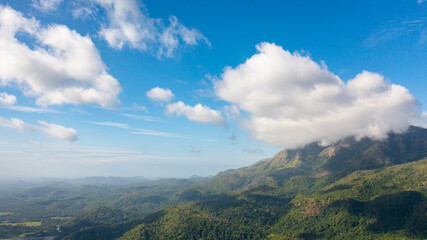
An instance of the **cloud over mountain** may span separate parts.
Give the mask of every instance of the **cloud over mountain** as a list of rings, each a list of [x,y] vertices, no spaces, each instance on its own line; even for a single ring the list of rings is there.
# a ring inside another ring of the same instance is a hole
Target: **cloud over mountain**
[[[249,130],[253,138],[286,148],[295,148],[316,141],[326,144],[333,142],[348,136],[353,136],[357,138],[368,137],[379,139],[385,138],[388,132],[402,132],[406,130],[413,118],[418,116],[416,99],[402,86],[390,83],[383,78],[380,74],[364,71],[351,80],[345,82],[326,68],[313,61],[310,57],[287,51],[281,47],[270,43],[262,43],[257,46],[258,53],[254,55],[238,66],[234,68],[229,67],[225,69],[220,80],[215,83],[215,90],[218,97],[236,106],[247,113],[247,119],[242,120],[242,124]]]
[[[122,89],[117,79],[107,73],[106,67],[102,60],[98,51],[89,36],[83,36],[63,25],[52,24],[46,27],[41,26],[37,19],[24,17],[22,13],[16,11],[9,7],[0,5],[0,86],[18,87],[26,96],[36,98],[36,104],[42,106],[69,104],[98,104],[103,107],[112,107],[120,105],[118,95]],[[33,45],[29,45],[17,37],[23,35],[35,40]]]

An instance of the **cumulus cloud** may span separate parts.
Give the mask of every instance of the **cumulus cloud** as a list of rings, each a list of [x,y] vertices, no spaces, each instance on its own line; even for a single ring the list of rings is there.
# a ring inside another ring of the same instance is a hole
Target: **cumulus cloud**
[[[170,102],[174,96],[174,95],[171,90],[158,87],[154,87],[146,93],[146,96],[151,99],[155,101],[162,102]]]
[[[16,104],[17,100],[15,96],[4,92],[5,93],[0,93],[0,105],[12,105]]]
[[[332,73],[324,66],[319,65],[309,57],[287,51],[278,45],[267,43],[262,43],[257,46],[258,53],[253,56],[235,68],[226,68],[222,75],[222,79],[214,83],[217,96],[237,106],[248,114],[247,118],[240,121],[249,130],[253,138],[287,148],[295,148],[314,142],[331,143],[348,136],[354,136],[359,139],[363,137],[370,137],[376,139],[386,138],[388,132],[392,131],[397,133],[405,131],[413,118],[419,115],[416,108],[417,102],[407,89],[399,85],[389,83],[380,74],[364,71],[346,83]]]
[[[63,126],[55,124],[44,122],[46,121],[38,121],[39,125],[33,125],[25,123],[23,120],[15,118],[7,119],[0,117],[0,126],[17,130],[22,132],[29,131],[35,131],[44,133],[53,137],[57,139],[64,140],[72,142],[77,140],[78,136],[78,132],[72,128],[67,128]]]
[[[17,87],[27,96],[36,98],[36,104],[42,106],[69,104],[98,104],[103,107],[114,107],[120,104],[118,96],[122,89],[118,81],[108,73],[98,51],[89,36],[83,36],[63,25],[50,25],[46,27],[40,26],[39,22],[33,18],[26,18],[20,13],[9,7],[0,5],[0,86]],[[23,34],[34,39],[34,46],[19,41],[16,36]]]
[[[166,112],[170,114],[176,114],[179,116],[183,115],[192,121],[204,123],[209,123],[215,125],[224,125],[225,123],[224,119],[222,116],[220,111],[214,110],[204,105],[198,104],[194,106],[190,106],[185,104],[181,101],[174,103],[166,105]]]
[[[99,33],[108,43],[111,48],[121,49],[125,46],[143,51],[149,51],[160,57],[164,56],[169,57],[173,57],[176,50],[181,46],[193,46],[198,45],[201,41],[210,45],[209,41],[196,29],[191,29],[181,24],[175,16],[169,16],[169,24],[165,24],[163,20],[150,17],[146,8],[139,0],[92,0],[91,2],[95,3],[103,8],[107,15],[107,24],[103,25]]]
[[[32,0],[32,6],[41,11],[49,11],[57,9],[57,7],[61,4],[63,0]]]

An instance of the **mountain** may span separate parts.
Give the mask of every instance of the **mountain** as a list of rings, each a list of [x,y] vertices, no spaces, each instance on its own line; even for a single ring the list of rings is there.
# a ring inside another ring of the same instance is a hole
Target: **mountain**
[[[208,201],[196,202],[181,204],[165,209],[162,213],[162,217],[148,223],[141,224],[124,234],[119,240],[154,239],[381,239],[427,239],[427,233],[427,158],[419,161],[372,170],[356,171],[344,178],[332,184],[322,184],[327,176],[317,178],[301,176],[291,177],[276,187],[262,186],[238,193],[229,193]]]
[[[347,138],[336,143],[330,146],[321,146],[317,143],[313,143],[301,148],[294,150],[283,150],[272,157],[258,162],[250,166],[234,170],[229,170],[218,174],[204,187],[216,191],[226,191],[240,189],[249,189],[258,186],[263,183],[286,180],[291,177],[300,175],[318,177],[331,174],[338,175],[345,175],[357,170],[362,170],[373,169],[415,161],[423,158],[427,156],[427,129],[412,126],[403,134],[389,134],[388,138],[384,140],[373,140],[368,138],[364,138],[358,141],[353,138]]]
[[[154,220],[137,226],[123,235],[119,240],[150,239],[380,239],[423,239],[427,238],[427,141],[427,129],[411,127],[403,134],[391,134],[384,140],[362,139],[358,141],[349,137],[330,146],[320,146],[314,143],[299,149],[281,151],[272,158],[266,159],[244,168],[222,172],[213,178],[209,183],[188,188],[180,195],[182,199],[194,201],[171,206],[162,210]]]
[[[96,200],[104,206],[87,211],[64,223],[60,223],[61,234],[57,238],[71,240],[84,239],[125,240],[148,239],[382,239],[427,239],[427,129],[410,126],[407,132],[400,134],[389,134],[388,139],[380,140],[347,138],[328,146],[322,146],[316,143],[294,150],[283,150],[271,158],[265,159],[247,167],[221,172],[212,178],[198,180],[197,184],[191,180],[161,180],[152,185],[148,183],[130,188],[121,187],[111,198],[102,200],[102,191],[97,191]],[[58,196],[56,187],[50,190],[41,188],[34,193],[30,191],[26,196],[43,197],[38,192],[52,192],[51,196]],[[88,198],[79,194],[79,201],[86,202]],[[59,205],[52,198],[49,205]]]

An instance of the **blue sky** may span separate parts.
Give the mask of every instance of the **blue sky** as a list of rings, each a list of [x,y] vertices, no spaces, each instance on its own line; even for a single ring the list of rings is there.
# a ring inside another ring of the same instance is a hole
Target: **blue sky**
[[[314,141],[327,145],[346,136],[384,138],[387,132],[402,132],[411,124],[425,126],[427,107],[427,2],[414,0],[372,1],[248,1],[235,1],[93,0],[89,1],[33,0],[0,1],[0,130],[1,176],[9,177],[32,176],[55,177],[108,176],[182,177],[215,174],[219,171],[246,166],[274,154],[284,148],[297,148]]]

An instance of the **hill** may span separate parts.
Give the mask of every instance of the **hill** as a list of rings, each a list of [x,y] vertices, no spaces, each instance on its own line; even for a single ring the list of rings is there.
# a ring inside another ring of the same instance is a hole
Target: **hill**
[[[271,158],[263,160],[247,167],[235,170],[229,170],[218,174],[207,184],[189,187],[179,195],[181,199],[194,202],[180,204],[166,208],[161,212],[162,216],[155,221],[139,225],[122,236],[121,240],[140,239],[297,239],[342,239],[399,238],[426,239],[426,199],[427,159],[419,160],[427,157],[427,129],[411,127],[403,134],[390,134],[388,138],[382,141],[365,138],[358,141],[349,137],[330,146],[321,146],[315,143],[296,150],[283,150]]]
[[[275,187],[265,185],[238,193],[229,193],[209,201],[180,204],[166,209],[162,212],[162,217],[152,222],[139,225],[122,236],[120,240],[149,239],[374,239],[385,238],[427,239],[427,218],[426,214],[427,200],[427,159],[418,161],[374,170],[357,171],[338,181],[327,186],[321,187],[328,176],[317,178],[301,176],[292,177]]]
[[[57,239],[75,240],[80,239],[128,240],[139,239],[380,239],[427,239],[426,211],[427,207],[427,129],[411,127],[403,134],[391,134],[384,140],[359,139],[348,138],[328,146],[322,146],[316,143],[294,150],[283,150],[271,158],[265,159],[247,167],[221,172],[211,179],[193,180],[171,180],[159,181],[154,184],[146,183],[129,187],[114,187],[114,193],[106,186],[91,186],[98,194],[79,195],[78,202],[88,203],[97,205],[67,221],[60,223],[61,232]],[[47,192],[49,197],[48,206],[62,206],[54,199],[66,199],[75,206],[74,198],[70,198],[56,188],[42,188],[24,193],[39,201]],[[103,198],[103,190],[109,198]]]

